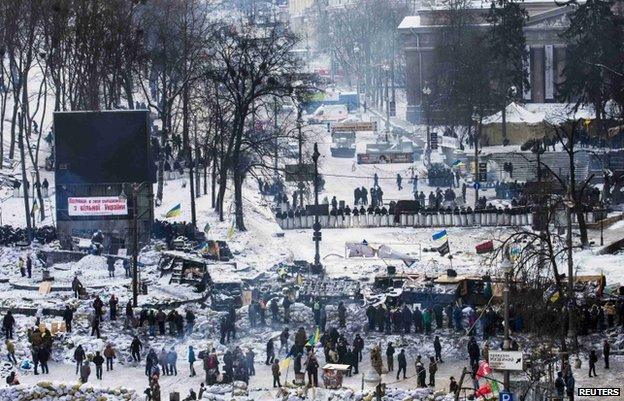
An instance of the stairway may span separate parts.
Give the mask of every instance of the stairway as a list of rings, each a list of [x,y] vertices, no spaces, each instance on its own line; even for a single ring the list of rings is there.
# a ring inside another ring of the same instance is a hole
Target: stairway
[[[182,266],[180,263],[176,263],[173,268],[172,271],[171,277],[169,283],[172,284],[179,284],[181,283],[182,275]]]

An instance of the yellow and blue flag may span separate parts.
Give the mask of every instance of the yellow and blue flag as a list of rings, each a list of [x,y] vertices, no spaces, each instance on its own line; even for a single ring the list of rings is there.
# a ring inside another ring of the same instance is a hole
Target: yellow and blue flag
[[[442,240],[446,238],[447,236],[447,231],[445,230],[443,230],[433,234],[432,237],[433,240]]]
[[[311,335],[310,336],[306,344],[307,345],[314,347],[319,342],[320,338],[320,329],[317,325],[315,333]]]
[[[178,204],[175,206],[166,213],[165,217],[168,218],[179,216],[181,213],[181,204]]]

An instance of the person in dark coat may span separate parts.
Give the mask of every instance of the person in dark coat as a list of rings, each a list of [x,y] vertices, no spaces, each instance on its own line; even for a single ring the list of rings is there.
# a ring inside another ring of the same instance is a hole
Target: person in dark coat
[[[143,347],[142,343],[141,342],[136,335],[134,337],[131,343],[131,354],[134,361],[135,362],[140,362],[141,360],[140,352]]]
[[[353,349],[357,354],[360,362],[362,359],[362,351],[364,347],[364,343],[363,339],[360,335],[359,332],[358,335],[357,333],[353,342]]]
[[[441,363],[443,362],[441,356],[441,351],[442,349],[440,341],[438,336],[436,336],[434,340],[434,345],[435,357],[436,361],[440,362]]]
[[[99,351],[96,351],[96,355],[93,358],[93,362],[95,366],[96,372],[96,378],[100,380],[102,380],[104,358],[100,353]]]
[[[470,339],[467,347],[470,360],[470,366],[474,368],[474,367],[478,367],[480,352],[479,347],[474,338],[475,337],[471,337]]]
[[[11,310],[10,309],[6,314],[3,319],[2,325],[5,335],[6,339],[13,339],[13,330],[15,323],[15,319],[12,314]]]
[[[396,178],[397,187],[399,191],[402,190],[402,177],[398,172]]]
[[[274,361],[275,357],[274,342],[273,338],[270,338],[266,345],[266,353],[267,357],[266,358],[265,365],[269,366]]]
[[[95,315],[94,315],[91,321],[91,335],[94,336],[96,336],[99,340],[100,336],[100,319]]]
[[[406,379],[406,371],[407,363],[404,349],[401,349],[401,350],[397,357],[398,367],[396,378],[398,381],[400,376],[401,372],[403,372],[403,379]]]
[[[426,387],[426,371],[420,355],[418,355],[415,364],[417,379],[417,386],[420,387]]]
[[[37,352],[42,374],[49,374],[48,362],[50,357],[50,351],[47,346],[43,346],[39,347],[38,352]]]
[[[27,255],[26,262],[26,270],[28,278],[31,278],[32,276],[32,260],[30,256],[31,255]]]
[[[394,363],[394,357],[395,350],[392,344],[392,342],[389,342],[387,346],[386,354],[387,358],[388,371],[393,371]]]
[[[72,332],[73,311],[67,304],[63,313],[63,319],[65,323],[67,332]]]
[[[603,356],[605,365],[604,369],[609,369],[609,360],[610,352],[611,348],[608,340],[606,338],[603,343]]]
[[[430,357],[429,365],[428,370],[429,368],[429,386],[434,387],[435,387],[435,375],[437,371],[437,365],[436,361],[434,357]]]
[[[113,293],[111,296],[109,300],[109,310],[110,320],[112,321],[116,320],[117,316],[117,312],[118,300]]]
[[[83,348],[82,345],[78,345],[74,352],[73,358],[76,363],[76,374],[78,374],[80,369],[82,366],[84,360],[85,360],[86,356]]]
[[[589,360],[589,377],[596,377],[597,376],[596,371],[596,363],[598,359],[595,349],[591,349],[588,360]],[[593,372],[593,376],[592,375]]]
[[[346,327],[346,308],[343,302],[344,301],[340,301],[338,307],[339,327],[344,328],[342,327]]]
[[[308,359],[306,363],[306,370],[308,374],[308,385],[314,387],[318,387],[318,372],[319,364],[317,359],[315,355],[311,354]]]

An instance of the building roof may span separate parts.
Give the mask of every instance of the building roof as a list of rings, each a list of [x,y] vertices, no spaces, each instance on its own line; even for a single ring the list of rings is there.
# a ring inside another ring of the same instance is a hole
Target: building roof
[[[534,124],[538,124],[544,121],[545,117],[544,113],[530,111],[515,102],[511,102],[505,109],[506,113],[506,122],[509,123]],[[497,124],[502,122],[502,111],[483,119],[483,125],[492,124]]]
[[[420,16],[416,15],[414,16],[406,16],[401,22],[398,27],[398,29],[406,29],[415,28],[421,26],[420,20]]]

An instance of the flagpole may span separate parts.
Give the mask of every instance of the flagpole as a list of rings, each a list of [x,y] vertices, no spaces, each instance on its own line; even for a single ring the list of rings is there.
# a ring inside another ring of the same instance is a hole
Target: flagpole
[[[449,254],[450,268],[453,269],[452,258],[453,260],[452,254],[451,256],[450,246],[450,242],[447,236],[447,247],[448,245]]]

